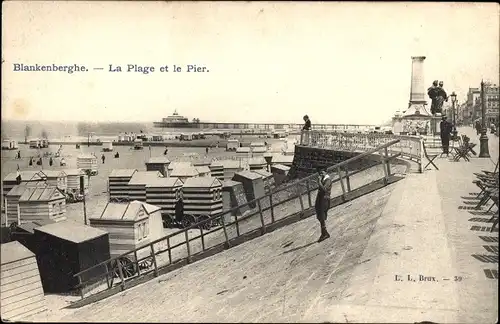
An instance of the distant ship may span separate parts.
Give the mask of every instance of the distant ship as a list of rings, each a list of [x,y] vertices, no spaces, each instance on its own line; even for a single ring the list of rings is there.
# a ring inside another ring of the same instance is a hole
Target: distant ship
[[[154,122],[154,127],[161,128],[198,128],[199,126],[199,120],[195,119],[195,121],[191,122],[187,118],[183,116],[178,114],[176,110],[175,110],[172,115],[169,116],[165,118],[162,118],[162,121],[158,122]]]

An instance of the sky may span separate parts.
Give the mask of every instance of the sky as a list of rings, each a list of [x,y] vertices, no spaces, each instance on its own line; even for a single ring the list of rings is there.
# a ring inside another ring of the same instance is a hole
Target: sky
[[[459,102],[464,101],[469,87],[478,87],[482,78],[498,84],[499,68],[499,5],[492,3],[433,3],[237,2],[76,2],[3,2],[2,19],[2,119],[41,120],[150,122],[166,117],[176,109],[181,115],[206,121],[231,122],[302,122],[302,116],[307,113],[313,122],[324,123],[377,124],[389,120],[397,110],[407,110],[410,92],[412,56],[426,56],[424,67],[426,88],[436,79],[443,80],[447,92],[457,92]],[[38,65],[84,65],[89,71],[69,74],[64,72],[14,72],[14,64]],[[127,64],[156,67],[154,73],[126,72]],[[209,72],[185,72],[188,64],[207,68]],[[109,64],[122,67],[123,72],[109,72]],[[181,72],[171,72],[174,64],[181,67]],[[160,72],[159,67],[169,65],[169,72]]]

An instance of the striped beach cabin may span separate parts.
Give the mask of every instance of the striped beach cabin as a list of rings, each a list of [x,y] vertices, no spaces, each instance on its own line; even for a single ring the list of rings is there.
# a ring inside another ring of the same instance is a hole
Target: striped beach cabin
[[[108,183],[109,201],[113,201],[117,202],[124,201],[129,201],[129,194],[128,196],[129,189],[128,184],[132,178],[135,173],[138,172],[136,169],[113,169],[108,178]]]
[[[109,232],[110,256],[114,257],[149,243],[150,242],[163,237],[163,226],[161,214],[161,208],[144,202],[136,201],[129,202],[109,202],[99,216],[90,218],[89,221],[90,226]],[[151,252],[141,250],[139,252]],[[138,258],[142,257],[139,253]],[[155,245],[155,248],[161,247]]]
[[[97,175],[98,173],[98,163],[97,158],[95,155],[91,154],[82,154],[77,157],[77,168],[84,170],[84,172],[90,172],[91,175]]]
[[[66,173],[67,177],[67,190],[68,192],[73,191],[80,192],[80,177],[83,176],[85,194],[88,194],[89,188],[88,176],[85,173],[82,169],[65,169],[64,172]]]
[[[156,178],[151,180],[146,186],[146,203],[154,205],[160,207],[162,215],[164,214],[168,214],[175,215],[175,204],[177,200],[181,197],[182,193],[182,189],[183,183],[180,179],[172,177],[167,178]]]
[[[158,178],[163,178],[162,174],[158,171],[136,171],[128,183],[128,200],[131,201],[136,200],[146,202],[146,186],[154,181]]]
[[[222,190],[222,182],[216,178],[212,177],[197,177],[195,178],[189,178],[184,182],[182,192],[184,207],[184,214],[199,215],[215,215],[223,211]]]
[[[45,180],[39,175],[39,171],[26,170],[24,171],[18,171],[21,176],[21,183],[32,182],[45,182]],[[2,183],[3,187],[3,193],[4,197],[12,188],[18,184],[17,181],[17,172],[13,172],[11,173],[10,173],[4,178]]]
[[[50,185],[56,186],[59,189],[63,192],[66,192],[67,188],[67,174],[62,170],[42,170],[38,173],[40,177],[41,177]]]
[[[66,219],[66,205],[65,196],[56,186],[48,186],[41,187],[27,187],[26,189],[19,198],[19,205],[20,223],[48,220],[52,220],[56,222],[62,221]]]
[[[1,316],[2,320],[14,321],[21,320],[25,317],[47,310],[47,308],[39,270],[35,254],[29,250],[16,240],[5,244],[1,244],[0,267],[1,280],[0,287],[0,302]]]
[[[232,179],[235,173],[244,170],[244,164],[239,160],[221,160],[219,161],[223,166],[224,173],[223,180],[227,180]]]
[[[145,163],[146,165],[146,170],[149,171],[159,171],[164,177],[168,177],[169,175],[168,171],[168,167],[171,163],[169,159],[165,157],[161,156],[159,157],[152,157]]]
[[[211,176],[216,178],[220,180],[224,180],[224,168],[223,164],[219,161],[213,161],[209,166],[211,172]]]

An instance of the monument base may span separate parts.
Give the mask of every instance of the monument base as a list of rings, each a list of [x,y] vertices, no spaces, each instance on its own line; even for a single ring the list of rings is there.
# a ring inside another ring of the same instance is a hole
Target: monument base
[[[436,114],[436,116],[431,117],[430,123],[431,125],[431,134],[435,136],[441,135],[440,134],[440,128],[441,116],[440,114]]]

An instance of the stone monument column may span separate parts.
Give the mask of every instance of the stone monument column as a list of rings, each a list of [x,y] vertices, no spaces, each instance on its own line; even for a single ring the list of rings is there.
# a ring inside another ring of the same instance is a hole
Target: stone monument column
[[[412,58],[412,64],[411,87],[411,91],[410,95],[409,108],[414,108],[416,112],[424,112],[424,108],[427,103],[426,96],[426,90],[424,78],[424,64],[425,56],[416,56]]]

